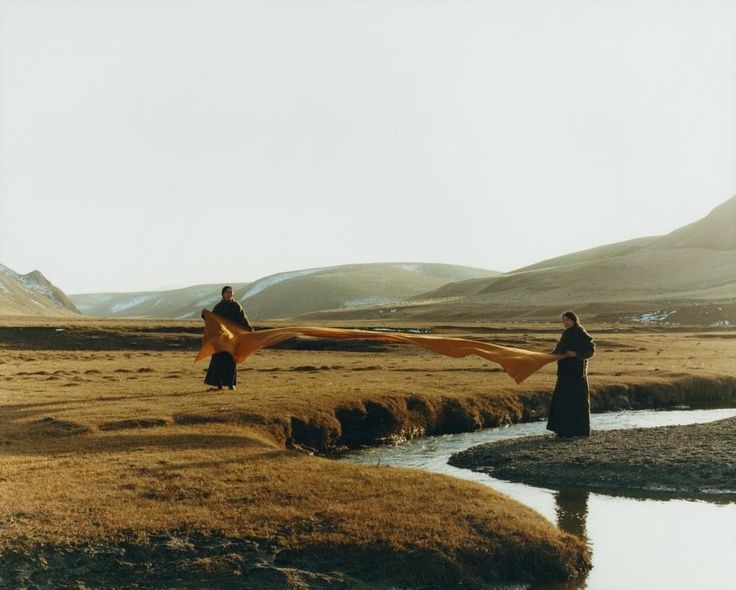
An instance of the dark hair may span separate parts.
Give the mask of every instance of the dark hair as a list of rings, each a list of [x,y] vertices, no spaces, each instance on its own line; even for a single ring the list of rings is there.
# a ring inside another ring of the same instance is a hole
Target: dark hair
[[[232,287],[227,285],[223,287],[220,294],[224,296],[225,291],[228,290],[232,290]]]
[[[579,319],[576,313],[572,311],[567,311],[562,314],[562,317],[566,317],[574,322],[574,324],[579,325]]]

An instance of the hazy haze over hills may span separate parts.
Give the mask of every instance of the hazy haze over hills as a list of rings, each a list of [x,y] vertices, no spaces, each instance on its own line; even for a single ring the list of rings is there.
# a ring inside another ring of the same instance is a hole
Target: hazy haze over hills
[[[268,276],[250,283],[232,283],[238,300],[244,303],[248,313],[254,320],[284,318],[376,318],[388,313],[401,317],[433,319],[487,316],[504,309],[525,310],[550,307],[581,307],[605,309],[607,304],[638,303],[655,305],[676,302],[710,301],[729,302],[736,300],[736,197],[732,197],[703,218],[663,236],[643,237],[556,257],[504,274],[484,269],[440,264],[376,263],[305,269]],[[20,275],[0,265],[0,314],[55,315],[75,312],[74,304],[84,314],[111,317],[197,318],[202,308],[211,308],[220,298],[221,284],[198,285],[176,290],[129,293],[102,293],[73,295],[68,299],[38,272]]]
[[[307,269],[267,276],[251,283],[232,283],[236,299],[245,304],[248,316],[254,319],[291,317],[306,313],[334,309],[394,303],[402,301],[408,297],[454,280],[499,275],[494,271],[453,265],[416,263],[374,263]],[[149,317],[196,318],[204,307],[211,308],[220,298],[221,283],[167,291],[131,293],[72,294],[71,298],[84,314],[113,317],[139,316]]]

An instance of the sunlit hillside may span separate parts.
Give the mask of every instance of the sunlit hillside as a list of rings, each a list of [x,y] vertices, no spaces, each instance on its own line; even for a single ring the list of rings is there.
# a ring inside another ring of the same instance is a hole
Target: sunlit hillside
[[[736,196],[715,209],[706,217],[663,236],[642,238],[604,246],[543,261],[499,277],[448,284],[437,290],[413,297],[418,301],[453,299],[453,306],[486,304],[508,306],[576,305],[609,302],[623,302],[726,301],[736,298]]]
[[[448,282],[480,277],[489,277],[501,274],[490,270],[445,264],[403,263],[374,263],[308,269],[271,275],[250,283],[233,283],[235,298],[244,304],[250,317],[257,320],[292,317],[301,314],[330,309],[350,309],[367,305],[391,304],[402,301],[415,294],[436,288]],[[82,312],[89,315],[108,317],[138,317],[187,318],[199,317],[202,308],[211,308],[220,298],[221,284],[196,286],[170,291],[131,293],[72,294],[71,298]]]
[[[504,274],[484,269],[443,264],[376,263],[305,269],[271,275],[252,282],[232,282],[236,299],[244,304],[250,317],[256,321],[289,318],[330,320],[400,318],[430,321],[493,318],[547,318],[557,315],[560,309],[572,307],[605,321],[655,319],[681,322],[712,325],[729,325],[736,322],[736,196],[722,204],[705,217],[665,235],[638,238],[556,257]],[[220,298],[221,284],[200,285],[166,291],[78,294],[68,298],[36,272],[24,276],[0,266],[0,315],[55,315],[79,311],[87,315],[107,317],[197,318],[202,308],[211,308]],[[682,311],[693,306],[702,306],[699,310]]]
[[[45,278],[43,274],[37,270],[24,274],[20,274],[0,263],[0,315],[35,315],[58,316],[71,315],[79,312],[74,305],[62,291]]]

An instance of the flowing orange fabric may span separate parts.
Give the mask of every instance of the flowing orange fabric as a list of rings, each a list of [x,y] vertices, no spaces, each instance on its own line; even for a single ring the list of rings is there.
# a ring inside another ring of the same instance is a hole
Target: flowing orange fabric
[[[309,337],[339,339],[366,339],[413,344],[444,355],[457,358],[476,355],[497,363],[518,383],[545,365],[560,359],[562,355],[542,353],[507,347],[467,339],[436,336],[378,332],[363,330],[311,327],[287,327],[251,332],[211,312],[204,310],[205,328],[202,346],[195,363],[217,352],[228,352],[239,364],[261,348],[272,346],[294,337]]]

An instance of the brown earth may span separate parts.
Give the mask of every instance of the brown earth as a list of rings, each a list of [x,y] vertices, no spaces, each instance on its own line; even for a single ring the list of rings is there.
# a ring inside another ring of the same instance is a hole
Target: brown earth
[[[480,445],[452,456],[450,464],[487,473],[497,478],[559,489],[571,488],[623,493],[664,493],[670,496],[706,497],[711,500],[736,501],[736,417],[704,424],[604,431],[595,431],[590,438],[558,439],[553,435],[529,437]]]
[[[363,352],[359,343],[346,350],[293,341],[288,349],[261,351],[241,366],[237,392],[210,393],[202,382],[207,363],[193,364],[201,322],[65,320],[61,323],[15,319],[0,324],[0,455],[0,549],[3,553],[0,585],[75,585],[78,581],[94,587],[130,587],[131,580],[154,580],[158,587],[231,587],[266,587],[266,577],[287,588],[376,587],[485,587],[496,582],[549,582],[573,578],[589,568],[589,552],[579,540],[556,529],[537,513],[484,486],[447,477],[388,467],[357,466],[313,455],[425,434],[473,430],[482,427],[540,418],[545,414],[554,380],[554,367],[547,367],[518,386],[496,367],[476,358],[452,360],[414,348],[397,346]],[[595,410],[688,405],[702,407],[736,405],[736,332],[723,329],[703,332],[642,330],[603,325],[589,327],[600,345],[590,375]],[[401,325],[392,328],[418,328],[539,350],[550,350],[560,331],[557,326],[536,324]]]

